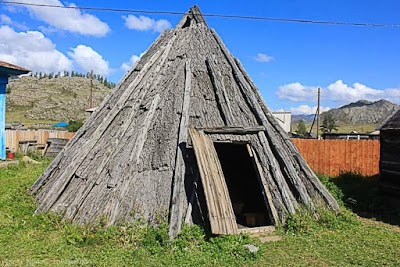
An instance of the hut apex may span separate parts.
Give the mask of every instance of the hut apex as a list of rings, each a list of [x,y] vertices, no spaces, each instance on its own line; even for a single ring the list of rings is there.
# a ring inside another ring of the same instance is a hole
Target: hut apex
[[[213,234],[234,234],[250,228],[263,228],[284,222],[288,214],[294,214],[301,204],[316,212],[319,206],[339,210],[339,205],[317,178],[283,130],[278,124],[262,99],[258,90],[238,60],[232,56],[216,32],[208,27],[197,6],[191,8],[174,29],[164,31],[135,65],[122,79],[110,96],[101,104],[31,188],[39,203],[36,212],[54,211],[60,213],[66,219],[81,223],[92,223],[101,218],[106,219],[108,225],[141,218],[152,224],[157,224],[162,216],[169,222],[171,238],[177,236],[183,223],[202,225],[209,228]]]

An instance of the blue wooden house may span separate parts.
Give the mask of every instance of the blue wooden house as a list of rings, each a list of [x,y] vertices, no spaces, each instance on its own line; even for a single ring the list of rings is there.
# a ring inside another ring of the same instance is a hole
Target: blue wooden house
[[[6,101],[6,88],[8,81],[9,76],[15,76],[23,74],[26,74],[30,72],[30,70],[11,64],[6,62],[0,61],[0,160],[5,160],[6,156],[5,137],[5,123]]]

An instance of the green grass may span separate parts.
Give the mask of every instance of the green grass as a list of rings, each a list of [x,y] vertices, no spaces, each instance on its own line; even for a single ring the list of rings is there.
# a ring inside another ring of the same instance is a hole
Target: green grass
[[[359,215],[364,217],[373,218],[396,225],[400,225],[400,207],[395,205],[389,205],[388,199],[385,199],[379,196],[379,179],[378,175],[372,176],[364,176],[360,174],[352,173],[342,173],[340,176],[331,178],[321,176],[322,181],[326,183],[331,192],[347,207]]]
[[[57,215],[51,214],[32,215],[36,205],[33,198],[26,192],[44,170],[49,162],[45,162],[41,165],[30,165],[22,164],[0,169],[0,266],[174,266],[347,266],[351,265],[374,266],[400,266],[400,231],[399,227],[368,219],[361,219],[348,209],[337,215],[323,210],[320,218],[317,222],[309,213],[304,210],[289,218],[287,225],[279,229],[278,233],[284,237],[282,241],[262,244],[246,236],[227,236],[216,238],[208,238],[200,227],[185,227],[180,237],[171,242],[168,238],[166,225],[162,225],[158,228],[149,227],[139,222],[127,225],[104,228],[101,221],[94,226],[80,226],[62,221]],[[324,181],[339,199],[345,199],[349,191],[343,192],[337,180],[324,177]],[[245,244],[255,244],[261,248],[254,255],[242,246]]]
[[[19,110],[20,111],[7,111],[6,114],[6,122],[9,123],[18,122],[28,127],[29,127],[35,124],[50,124],[50,125],[55,123],[59,121],[49,120],[39,120],[29,119],[25,117],[25,112],[27,111],[23,111]]]

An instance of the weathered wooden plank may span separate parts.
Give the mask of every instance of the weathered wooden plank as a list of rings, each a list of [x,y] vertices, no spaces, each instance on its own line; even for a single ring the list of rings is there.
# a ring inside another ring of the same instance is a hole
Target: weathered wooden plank
[[[242,135],[247,134],[255,134],[261,131],[265,131],[265,127],[261,126],[256,126],[252,127],[222,127],[204,128],[200,128],[198,129],[208,134],[238,134]]]
[[[287,209],[290,214],[294,214],[298,205],[298,204],[294,196],[286,182],[284,176],[278,163],[272,151],[264,132],[259,132],[258,135],[259,140],[263,147],[270,170],[270,172],[275,181],[282,196],[282,199]]]
[[[272,200],[272,194],[271,194],[269,186],[266,179],[263,174],[263,170],[260,162],[256,153],[253,148],[249,146],[250,148],[251,153],[257,169],[257,173],[259,177],[260,183],[263,189],[263,196],[266,203],[269,214],[271,220],[274,225],[280,223],[279,216]]]
[[[212,142],[207,136],[191,127],[189,131],[192,140],[198,166],[206,198],[212,234],[234,234],[238,232],[236,221],[224,176],[218,157]]]
[[[207,136],[210,138],[215,142],[220,142],[233,143],[244,144],[248,143],[251,139],[251,134],[217,134],[207,133]]]
[[[173,192],[171,200],[170,222],[169,229],[169,234],[170,238],[175,238],[179,233],[181,229],[183,214],[183,210],[184,206],[183,203],[185,196],[185,188],[184,181],[186,169],[185,166],[186,149],[188,125],[189,121],[190,93],[191,94],[191,64],[190,60],[185,63],[185,85],[183,97],[183,101],[181,115],[178,138],[174,173],[173,184],[172,188]]]
[[[191,219],[192,211],[195,199],[196,193],[198,186],[199,179],[200,175],[198,172],[193,182],[193,186],[192,191],[189,198],[189,201],[186,213],[184,222],[187,224],[189,224]]]
[[[263,177],[265,178],[266,182],[269,186],[272,197],[272,201],[277,211],[279,217],[279,221],[284,222],[288,214],[290,214],[285,205],[282,194],[281,190],[278,185],[275,181],[274,174],[275,176],[275,171],[271,168],[270,164],[270,160],[268,159],[268,155],[265,153],[264,148],[261,143],[257,134],[251,138],[251,145],[256,152],[261,166],[263,171]]]
[[[222,78],[220,73],[217,69],[217,68],[213,62],[213,61],[208,58],[205,60],[210,78],[213,85],[216,96],[216,100],[221,108],[222,113],[225,124],[226,125],[231,126],[235,125],[235,122],[231,107],[229,97],[228,99],[227,94],[224,86],[222,82],[221,81]]]

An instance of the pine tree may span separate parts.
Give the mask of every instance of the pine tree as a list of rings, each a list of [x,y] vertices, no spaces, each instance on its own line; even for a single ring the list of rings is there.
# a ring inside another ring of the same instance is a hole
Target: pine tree
[[[300,135],[304,135],[306,133],[306,129],[305,124],[303,120],[300,120],[298,123],[297,128],[295,132]]]
[[[338,130],[338,126],[336,123],[336,119],[332,116],[333,115],[329,113],[324,116],[322,124],[320,128],[325,133],[331,133],[332,131],[336,131]]]
[[[105,78],[103,82],[104,86],[108,87],[109,85],[108,84],[107,77],[106,80]]]

